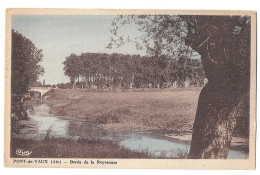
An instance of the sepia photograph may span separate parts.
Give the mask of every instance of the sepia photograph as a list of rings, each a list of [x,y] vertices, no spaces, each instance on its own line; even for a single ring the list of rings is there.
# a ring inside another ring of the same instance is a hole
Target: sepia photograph
[[[5,119],[5,166],[12,167],[74,167],[97,168],[133,168],[238,169],[255,169],[256,103],[256,13],[252,11],[206,11],[162,10],[99,10],[77,9],[6,9],[6,20]]]

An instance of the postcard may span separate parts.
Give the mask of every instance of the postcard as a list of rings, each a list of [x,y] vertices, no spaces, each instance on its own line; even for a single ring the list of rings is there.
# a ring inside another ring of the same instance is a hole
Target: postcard
[[[79,9],[57,9],[11,8],[6,10],[6,54],[5,77],[5,167],[50,167],[73,168],[132,168],[175,169],[255,169],[256,135],[256,12],[250,11],[178,10],[139,10]]]

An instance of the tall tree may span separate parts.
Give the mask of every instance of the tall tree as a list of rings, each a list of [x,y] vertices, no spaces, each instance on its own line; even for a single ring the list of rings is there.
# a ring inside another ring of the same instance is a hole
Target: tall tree
[[[206,75],[209,81],[206,86],[202,89],[199,99],[195,122],[193,128],[193,134],[189,158],[225,158],[227,157],[234,129],[238,118],[243,110],[250,111],[244,104],[247,100],[249,102],[250,59],[250,17],[232,16],[204,16],[198,17],[196,16],[192,18],[188,17],[189,25],[193,27],[189,27],[189,34],[186,39],[186,43],[189,43],[196,50],[200,53],[203,63]],[[195,29],[194,33],[190,32]]]
[[[200,54],[208,82],[201,92],[199,97],[197,111],[193,128],[193,132],[189,158],[227,158],[228,153],[236,121],[242,110],[249,110],[244,103],[249,101],[250,59],[250,17],[246,16],[181,16],[159,15],[132,15],[122,16],[122,15],[115,18],[111,32],[113,36],[108,46],[110,48],[114,46],[119,46],[129,41],[135,42],[138,49],[145,47],[148,54],[158,56],[162,55],[166,53],[168,57],[178,58],[182,55],[196,52]],[[118,36],[119,31],[123,25],[134,23],[139,26],[139,30],[145,33],[139,42],[126,36]]]
[[[34,44],[28,39],[16,31],[12,30],[12,38],[11,61],[11,67],[12,71],[11,76],[11,86],[12,102],[12,106],[16,113],[18,117],[23,118],[25,117],[25,113],[22,109],[23,102],[23,98],[25,94],[31,86],[35,83],[39,76],[43,74],[44,70],[39,64],[43,57],[42,50],[36,48]]]
[[[70,56],[66,57],[64,63],[63,61],[64,67],[65,76],[66,74],[69,78],[70,77],[71,84],[73,84],[73,90],[78,79],[79,82],[79,78],[83,68],[82,69],[83,63],[81,58],[80,60],[80,57],[75,54],[71,54]]]

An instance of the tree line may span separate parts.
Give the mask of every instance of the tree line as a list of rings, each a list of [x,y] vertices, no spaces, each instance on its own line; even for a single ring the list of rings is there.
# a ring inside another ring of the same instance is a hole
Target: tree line
[[[82,88],[154,88],[177,87],[199,87],[204,85],[205,74],[203,68],[202,63],[200,59],[191,59],[192,55],[186,53],[174,58],[169,58],[163,55],[161,56],[146,56],[123,54],[115,53],[111,54],[101,53],[83,53],[80,55],[72,54],[65,58],[64,65],[64,72],[70,79],[73,89],[76,84]]]

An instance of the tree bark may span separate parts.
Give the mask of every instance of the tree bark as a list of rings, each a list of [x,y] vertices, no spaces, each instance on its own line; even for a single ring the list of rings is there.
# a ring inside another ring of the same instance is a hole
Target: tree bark
[[[216,63],[206,54],[201,54],[206,75],[209,81],[203,88],[201,92],[199,97],[197,110],[193,127],[193,132],[189,158],[196,159],[223,159],[227,158],[234,129],[236,125],[236,120],[239,115],[239,112],[241,108],[241,100],[245,94],[240,91],[238,82],[239,75],[240,75],[236,68],[232,63],[227,60],[223,63]],[[219,48],[219,52],[223,51]]]
[[[193,49],[200,53],[203,65],[208,82],[202,90],[199,97],[197,110],[193,127],[193,131],[190,151],[188,157],[192,159],[223,159],[227,158],[233,134],[233,131],[236,125],[236,121],[244,107],[243,101],[249,101],[249,83],[250,57],[250,27],[245,28],[245,34],[235,35],[233,31],[238,22],[239,17],[231,17],[227,16],[219,17],[212,17],[205,16],[196,18],[197,34],[190,37],[193,38]],[[190,41],[188,36],[188,42]],[[243,52],[240,52],[242,48]]]
[[[241,102],[241,98],[234,96],[230,87],[217,86],[209,82],[202,90],[199,99],[195,121],[193,127],[193,133],[189,157],[193,159],[210,158],[216,159],[217,158],[223,159],[227,158],[234,129],[236,125],[236,119],[239,114],[241,110],[241,106],[239,102]]]

